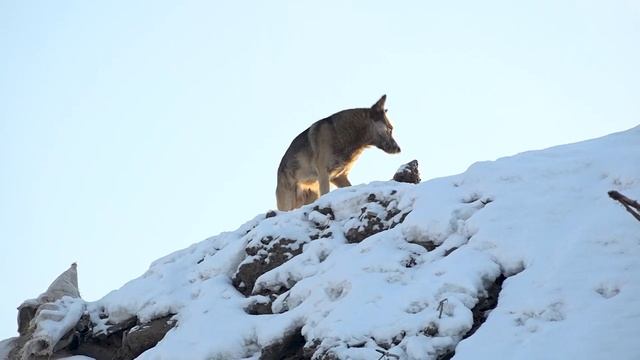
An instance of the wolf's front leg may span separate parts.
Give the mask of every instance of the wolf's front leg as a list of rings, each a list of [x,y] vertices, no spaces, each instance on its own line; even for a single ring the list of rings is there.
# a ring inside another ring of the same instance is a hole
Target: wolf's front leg
[[[318,173],[318,178],[320,191],[320,195],[323,195],[329,192],[330,188],[330,185],[329,176],[326,170],[323,171],[319,170]]]
[[[320,196],[327,194],[330,190],[330,180],[328,171],[327,160],[327,155],[323,152],[319,152],[314,160],[315,165],[317,174],[317,178],[319,183]]]

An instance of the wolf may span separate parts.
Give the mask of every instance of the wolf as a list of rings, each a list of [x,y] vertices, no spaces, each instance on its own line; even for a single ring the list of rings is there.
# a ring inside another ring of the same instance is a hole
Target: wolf
[[[371,108],[358,108],[344,110],[316,122],[297,136],[294,139],[286,151],[278,167],[276,195],[278,209],[284,211],[291,210],[310,203],[329,192],[331,183],[340,188],[351,186],[348,175],[357,159],[366,148],[374,146],[390,154],[400,153],[401,149],[392,135],[393,127],[387,116],[385,107],[386,95],[382,96]]]

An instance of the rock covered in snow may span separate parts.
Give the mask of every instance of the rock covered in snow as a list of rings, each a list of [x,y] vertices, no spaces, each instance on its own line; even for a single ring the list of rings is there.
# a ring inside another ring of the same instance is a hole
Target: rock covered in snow
[[[393,178],[394,181],[417,184],[421,181],[419,173],[418,164],[418,160],[414,160],[410,162],[401,166],[396,172]]]
[[[77,276],[77,266],[74,262],[70,267],[56,278],[50,285],[47,290],[36,298],[24,301],[18,308],[18,331],[20,336],[14,343],[13,349],[8,357],[26,359],[51,356],[54,352],[55,347],[65,334],[75,326],[84,311],[84,302],[80,297]]]
[[[53,281],[45,292],[41,294],[35,299],[25,300],[18,308],[19,312],[18,319],[18,330],[19,334],[24,335],[28,329],[31,321],[36,315],[37,309],[42,305],[48,303],[53,303],[65,296],[73,298],[80,298],[77,275],[77,264],[73,263],[69,268],[61,274]]]
[[[161,316],[142,322],[134,315],[123,319],[111,318],[102,311],[87,312],[87,302],[80,298],[77,277],[77,267],[75,263],[55,279],[46,291],[35,299],[26,300],[19,308],[18,325],[20,336],[0,342],[0,358],[14,360],[48,359],[53,356],[74,355],[89,355],[96,360],[118,360],[133,359],[148,349],[156,345],[175,324],[171,314]]]
[[[21,359],[28,359],[51,356],[58,348],[59,343],[67,333],[73,329],[80,319],[85,310],[85,302],[81,299],[64,296],[54,302],[45,303],[38,307],[35,317],[31,322],[33,327],[26,337],[25,342],[20,351]]]
[[[15,343],[17,339],[17,337],[12,337],[14,338],[10,338],[0,341],[0,359],[9,359],[10,353],[15,347]]]

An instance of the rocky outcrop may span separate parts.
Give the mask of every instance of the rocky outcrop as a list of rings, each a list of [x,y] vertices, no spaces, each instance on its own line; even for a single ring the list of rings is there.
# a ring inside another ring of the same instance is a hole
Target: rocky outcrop
[[[18,331],[20,336],[6,344],[7,353],[6,358],[10,360],[35,360],[70,355],[86,355],[98,360],[114,359],[119,360],[133,359],[146,350],[156,345],[175,324],[169,315],[142,323],[135,317],[117,322],[110,322],[108,314],[103,314],[97,319],[92,320],[87,311],[87,305],[80,295],[77,276],[77,266],[74,262],[70,267],[53,281],[46,291],[36,298],[24,301],[18,308]]]
[[[172,318],[173,315],[164,316],[145,323],[140,322],[138,318],[134,317],[118,323],[110,325],[105,331],[95,331],[95,324],[88,315],[84,315],[71,333],[68,334],[69,343],[64,347],[64,352],[73,355],[85,355],[98,360],[107,359],[121,360],[134,359],[145,351],[155,346],[176,323]]]
[[[18,309],[18,329],[20,336],[6,344],[9,359],[46,359],[54,357],[72,355],[85,355],[99,360],[106,359],[126,360],[135,358],[158,343],[177,323],[173,312],[142,320],[136,315],[127,316],[110,314],[108,310],[85,302],[79,295],[76,263],[54,280],[45,292],[34,299],[26,300]],[[296,277],[282,277],[272,281],[264,275],[276,270],[305,253],[306,246],[313,242],[339,239],[344,243],[359,243],[379,233],[392,229],[403,222],[412,209],[410,205],[399,205],[401,198],[397,189],[403,188],[399,185],[374,193],[364,193],[352,199],[360,211],[344,211],[339,204],[318,206],[302,211],[303,221],[295,223],[303,228],[293,232],[273,230],[267,233],[251,228],[246,232],[247,243],[244,249],[245,256],[239,263],[231,279],[233,286],[247,298],[246,313],[253,315],[259,315],[285,312],[294,306],[293,301],[288,301],[288,292],[297,282]],[[305,338],[301,326],[285,331],[280,338],[261,347],[259,359],[332,359],[335,355],[323,345],[322,339]],[[400,168],[394,179],[400,182],[418,183],[419,177],[416,160]],[[262,221],[277,224],[281,214],[270,210]],[[408,259],[406,267],[415,265],[415,259]],[[335,288],[335,298],[340,297],[342,290]],[[206,260],[202,257],[196,264],[201,264]],[[324,260],[320,253],[318,261]]]
[[[398,208],[397,192],[394,190],[387,194],[377,195],[372,193],[362,200],[363,205],[359,214],[351,214],[346,218],[336,218],[334,210],[329,207],[314,207],[309,213],[305,213],[307,229],[300,233],[309,234],[301,238],[278,237],[272,235],[253,237],[252,230],[247,234],[251,239],[245,249],[246,257],[239,265],[232,281],[237,290],[246,296],[259,295],[254,296],[246,309],[247,313],[257,315],[273,313],[272,307],[274,300],[295,285],[295,280],[290,278],[285,281],[281,281],[274,284],[266,282],[258,283],[260,277],[303,253],[305,245],[316,240],[333,237],[336,229],[340,229],[341,234],[348,243],[357,243],[380,232],[390,229],[401,223],[410,212],[410,208]],[[287,308],[285,300],[285,305],[279,312]]]
[[[300,305],[301,299],[292,291],[301,277],[288,273],[287,266],[301,258],[303,263],[314,260],[321,264],[328,255],[321,252],[312,254],[305,253],[314,242],[330,241],[357,246],[380,233],[390,230],[403,223],[412,210],[412,205],[403,200],[401,193],[407,185],[396,184],[371,193],[360,192],[348,199],[348,208],[341,203],[325,203],[321,206],[308,207],[293,216],[271,211],[245,232],[244,254],[231,277],[231,283],[246,299],[245,312],[251,316],[286,313]],[[129,360],[156,346],[177,323],[175,314],[170,312],[141,320],[137,315],[110,314],[108,309],[86,303],[79,295],[76,263],[54,280],[47,290],[36,298],[27,300],[18,308],[18,325],[19,337],[3,343],[8,352],[8,359],[45,359],[71,355],[84,355],[100,360],[106,359]],[[452,335],[450,329],[443,332],[439,324],[439,318],[450,316],[451,308],[446,297],[431,305],[435,317],[414,334],[399,331],[388,338],[375,337],[355,339],[346,343],[305,333],[303,323],[286,329],[278,337],[260,345],[256,350],[260,360],[283,359],[340,359],[339,349],[347,348],[368,350],[387,358],[397,358],[392,349],[403,348],[408,352],[419,343],[432,339],[445,345],[434,348],[430,354],[433,358],[448,359],[454,355],[456,342],[472,335],[482,324],[495,305],[505,276],[501,275],[487,281],[474,306],[468,309],[473,315],[473,327],[460,329],[460,333]],[[404,231],[395,231],[396,236],[402,236],[407,245],[406,257],[398,260],[401,268],[408,269],[418,266],[425,260],[419,255],[425,252],[435,254],[433,258],[449,256],[466,242],[447,244],[418,236],[405,236]],[[394,176],[396,182],[420,183],[416,160],[402,166]],[[341,299],[348,291],[348,283],[336,283],[325,289],[327,296],[334,301]],[[490,202],[477,196],[462,201],[464,207],[476,212]],[[428,304],[416,304],[405,311],[410,314],[422,312]],[[195,263],[202,265],[206,259],[206,255]],[[415,245],[425,248],[421,253]],[[372,268],[368,271],[387,271]],[[470,213],[458,219],[468,218]],[[392,275],[388,281],[395,281]]]
[[[80,298],[77,277],[77,266],[75,263],[53,281],[46,291],[36,298],[24,301],[18,308],[18,331],[20,335],[14,343],[14,347],[9,354],[9,359],[33,359],[50,357],[53,353],[59,349],[59,343],[78,321],[85,309],[84,303]]]
[[[19,337],[0,342],[0,359],[53,358],[76,354],[102,359],[310,359],[314,360],[377,359],[419,360],[520,358],[534,360],[541,354],[554,354],[556,358],[639,358],[640,348],[630,335],[636,330],[634,300],[640,298],[640,286],[631,280],[638,271],[637,222],[626,215],[604,195],[610,187],[630,196],[610,193],[627,211],[635,209],[640,187],[640,172],[619,159],[639,153],[640,128],[598,140],[526,153],[489,162],[477,162],[462,174],[434,179],[416,185],[419,175],[411,163],[402,167],[395,179],[333,190],[313,203],[292,211],[272,211],[254,217],[236,229],[216,235],[154,261],[145,273],[95,302],[81,300],[74,279],[75,266],[40,297],[26,301],[19,311]],[[591,325],[617,330],[604,333]],[[577,332],[581,336],[557,337]]]

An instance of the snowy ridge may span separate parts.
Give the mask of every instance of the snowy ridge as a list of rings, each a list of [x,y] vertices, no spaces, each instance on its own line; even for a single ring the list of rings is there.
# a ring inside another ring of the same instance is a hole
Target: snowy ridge
[[[630,130],[589,141],[473,164],[465,173],[412,185],[394,182],[379,182],[332,191],[315,203],[292,212],[262,214],[232,232],[223,233],[155,261],[146,273],[96,302],[85,304],[96,332],[105,331],[109,325],[135,316],[142,322],[173,315],[177,323],[156,346],[139,355],[139,359],[277,359],[285,357],[323,359],[378,359],[384,351],[403,360],[446,359],[455,354],[455,359],[640,359],[640,278],[640,224],[606,195],[613,189],[640,200],[640,126]],[[487,312],[481,305],[494,295],[500,292],[496,308]]]

